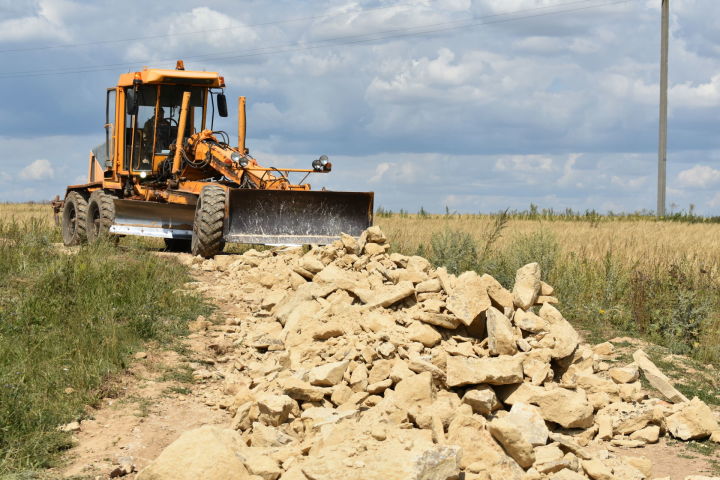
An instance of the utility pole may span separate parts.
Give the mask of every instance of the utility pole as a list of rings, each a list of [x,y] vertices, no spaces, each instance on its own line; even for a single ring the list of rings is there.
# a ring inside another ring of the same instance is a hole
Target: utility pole
[[[657,209],[657,216],[661,217],[665,216],[666,196],[666,175],[667,153],[667,132],[668,88],[668,54],[669,32],[669,0],[662,0],[662,6],[661,37],[660,84],[660,104],[659,127],[658,168]]]

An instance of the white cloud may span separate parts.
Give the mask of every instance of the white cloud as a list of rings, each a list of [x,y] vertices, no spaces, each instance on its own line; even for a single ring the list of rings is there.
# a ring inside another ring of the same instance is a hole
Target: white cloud
[[[537,155],[514,155],[516,156],[502,157],[495,162],[495,171],[509,171],[534,174],[540,172],[549,172],[553,170],[553,159],[547,156]]]
[[[714,76],[707,82],[694,85],[690,82],[679,84],[672,87],[669,92],[669,102],[671,102],[676,106],[701,108],[716,107],[720,104],[720,74]]]
[[[19,175],[20,179],[37,181],[51,179],[55,178],[55,172],[53,166],[47,159],[37,159],[20,171]]]
[[[637,189],[644,186],[648,180],[648,176],[630,177],[612,176],[611,179],[612,184],[620,187],[626,189]],[[615,205],[614,208],[607,208],[615,210],[617,209],[617,205]]]
[[[37,15],[6,19],[0,22],[0,42],[15,42],[45,40],[67,41],[72,38],[62,21],[67,10],[72,10],[74,5],[70,2],[57,0],[55,1],[45,0],[39,2]]]
[[[374,175],[369,180],[372,184],[380,181],[385,173],[395,164],[384,162],[376,166]]]
[[[197,51],[203,48],[214,49],[205,53],[228,53],[228,48],[233,45],[252,46],[258,37],[254,30],[235,18],[207,7],[195,7],[191,11],[170,15],[157,22],[154,30],[173,35],[162,39],[160,43],[156,41],[136,41],[128,46],[125,56],[129,61],[140,61],[148,59],[165,59],[170,55],[175,54],[181,58],[188,51]],[[194,62],[191,60],[185,63],[187,68],[192,69]],[[191,34],[187,32],[202,32],[202,34]]]
[[[711,167],[706,165],[696,165],[689,169],[681,171],[678,175],[678,180],[681,186],[702,189],[714,186],[720,183],[720,170]]]

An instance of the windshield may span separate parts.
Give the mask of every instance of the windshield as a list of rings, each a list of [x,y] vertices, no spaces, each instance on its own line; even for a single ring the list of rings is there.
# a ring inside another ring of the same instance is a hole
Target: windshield
[[[183,93],[188,90],[191,94],[185,137],[202,130],[204,123],[205,87],[170,85],[141,85],[138,94],[139,106],[135,125],[129,117],[127,125],[132,125],[130,135],[126,135],[128,142],[126,151],[128,155],[132,152],[133,170],[148,171],[154,169],[154,155],[167,155],[171,146],[176,140]],[[134,137],[134,149],[129,148]]]

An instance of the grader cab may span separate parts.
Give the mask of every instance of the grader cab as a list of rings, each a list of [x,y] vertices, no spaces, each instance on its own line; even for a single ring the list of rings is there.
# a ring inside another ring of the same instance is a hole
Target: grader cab
[[[149,69],[120,75],[117,86],[106,89],[106,142],[90,154],[88,184],[67,186],[64,202],[57,206],[62,212],[62,232],[65,245],[75,245],[105,236],[115,237],[134,235],[164,238],[167,249],[191,251],[195,255],[211,257],[222,250],[226,242],[281,245],[294,244],[326,244],[338,239],[342,232],[356,237],[372,223],[373,192],[354,192],[314,191],[305,181],[309,175],[330,173],[332,166],[325,154],[314,160],[308,169],[279,168],[261,165],[245,146],[245,97],[238,98],[238,123],[237,146],[231,146],[228,132],[213,130],[214,116],[228,117],[224,78],[213,72],[185,71],[181,60],[175,69]],[[298,183],[292,182],[290,176],[302,176]]]

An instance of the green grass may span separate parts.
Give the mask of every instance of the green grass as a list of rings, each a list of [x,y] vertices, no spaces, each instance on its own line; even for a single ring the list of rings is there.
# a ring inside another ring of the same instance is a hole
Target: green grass
[[[182,383],[195,383],[195,379],[193,376],[193,369],[186,365],[182,365],[180,366],[166,369],[163,373],[157,380],[163,382],[172,381]]]
[[[31,219],[21,222],[0,220],[0,476],[54,465],[62,451],[71,445],[71,436],[57,431],[56,426],[85,417],[86,406],[109,394],[107,380],[126,367],[132,353],[149,340],[165,342],[185,333],[186,322],[208,312],[209,308],[198,295],[174,293],[190,278],[182,265],[133,247],[119,249],[107,243],[83,247],[68,255],[51,244],[59,241],[58,232],[40,220]],[[67,387],[74,389],[72,394],[63,393]]]

